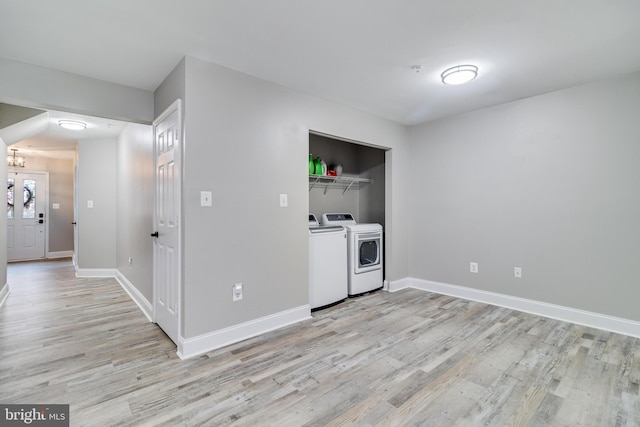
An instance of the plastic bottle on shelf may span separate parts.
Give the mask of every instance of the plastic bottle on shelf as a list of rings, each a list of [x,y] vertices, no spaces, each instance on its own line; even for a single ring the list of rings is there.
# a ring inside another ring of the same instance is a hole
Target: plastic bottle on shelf
[[[314,162],[314,174],[318,175],[322,175],[322,166],[320,157],[316,157],[316,158]]]
[[[321,174],[323,175],[327,175],[327,165],[325,161],[323,160],[321,160],[321,169],[322,167]]]
[[[310,175],[314,174],[315,170],[315,166],[313,158],[311,153],[309,154],[308,167],[309,175]]]

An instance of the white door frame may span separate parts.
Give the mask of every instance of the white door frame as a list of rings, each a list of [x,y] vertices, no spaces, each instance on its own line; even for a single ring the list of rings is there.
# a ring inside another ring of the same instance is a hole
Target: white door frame
[[[78,267],[78,261],[79,231],[77,223],[78,219],[78,193],[79,189],[78,182],[78,168],[77,151],[76,153],[76,158],[74,162],[73,197],[73,223],[72,221],[73,229],[73,248],[72,263],[77,271]]]
[[[176,148],[174,160],[178,182],[176,189],[176,199],[179,203],[175,208],[178,218],[176,222],[178,231],[177,242],[177,255],[178,301],[177,329],[178,333],[178,341],[182,341],[182,294],[183,283],[182,260],[183,228],[182,219],[182,162],[184,150],[184,139],[182,105],[181,99],[177,99],[153,121],[153,166],[154,170],[153,175],[153,231],[158,230],[157,206],[157,162],[156,125],[165,119],[171,114],[177,111],[178,119],[179,147]],[[157,324],[156,317],[158,302],[158,286],[156,258],[157,246],[154,241],[153,252],[153,322]]]

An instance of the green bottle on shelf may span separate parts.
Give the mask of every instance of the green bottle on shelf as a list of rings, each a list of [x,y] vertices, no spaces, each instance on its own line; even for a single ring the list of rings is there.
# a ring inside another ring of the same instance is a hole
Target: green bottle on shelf
[[[314,162],[314,174],[318,175],[322,175],[322,165],[320,157],[316,157],[315,161]]]
[[[315,164],[311,153],[310,152],[308,163],[309,161],[308,167],[309,175],[310,175],[314,174],[315,170]]]

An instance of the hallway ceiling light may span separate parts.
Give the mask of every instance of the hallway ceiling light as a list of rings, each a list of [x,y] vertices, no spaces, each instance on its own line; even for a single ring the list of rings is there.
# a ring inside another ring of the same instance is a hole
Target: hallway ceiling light
[[[82,130],[86,129],[87,125],[85,123],[77,121],[67,120],[59,120],[59,126],[60,126],[66,129],[73,130]]]
[[[469,82],[477,77],[478,67],[473,65],[460,65],[458,66],[452,67],[444,71],[441,75],[442,82],[446,85],[457,85]]]
[[[11,149],[13,153],[12,157],[11,155],[7,156],[7,162],[9,167],[25,167],[25,158],[20,156],[16,156],[17,149],[13,148]]]

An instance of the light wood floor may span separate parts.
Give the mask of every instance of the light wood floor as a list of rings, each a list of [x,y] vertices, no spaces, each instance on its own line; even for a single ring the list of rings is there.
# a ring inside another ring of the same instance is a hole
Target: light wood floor
[[[640,340],[474,302],[413,290],[392,293],[377,292],[313,314],[314,319],[186,361],[180,361],[170,340],[144,316],[113,279],[78,279],[68,260],[9,265],[10,296],[0,311],[0,403],[69,403],[72,426],[149,425],[335,426],[340,425],[504,426],[640,426]]]

